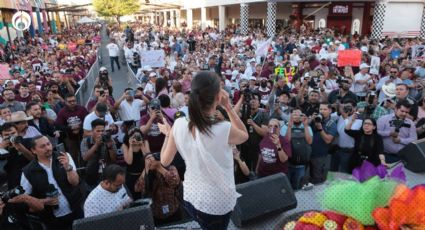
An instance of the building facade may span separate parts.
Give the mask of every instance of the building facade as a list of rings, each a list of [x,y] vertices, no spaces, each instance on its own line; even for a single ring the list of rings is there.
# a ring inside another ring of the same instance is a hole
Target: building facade
[[[335,29],[345,34],[370,34],[375,38],[386,36],[399,36],[408,37],[425,36],[425,14],[424,10],[425,0],[375,0],[353,1],[343,0],[331,1],[267,0],[201,0],[197,1],[189,0],[183,0],[181,9],[163,10],[155,15],[162,25],[180,26],[185,24],[189,29],[196,26],[201,28],[216,27],[222,30],[229,24],[240,25],[242,33],[247,33],[249,26],[265,26],[269,36],[274,35],[276,28],[292,25],[299,29],[302,24],[312,28],[326,27]]]

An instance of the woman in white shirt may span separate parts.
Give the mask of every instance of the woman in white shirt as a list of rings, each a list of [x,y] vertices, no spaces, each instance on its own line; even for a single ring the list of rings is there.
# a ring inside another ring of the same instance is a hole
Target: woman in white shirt
[[[184,206],[193,219],[199,223],[202,229],[212,229],[217,230],[226,229],[230,219],[230,215],[235,205],[239,195],[236,191],[233,172],[234,164],[232,150],[232,145],[244,143],[249,137],[245,126],[231,106],[228,94],[220,86],[220,80],[216,73],[208,71],[202,71],[197,74],[192,81],[189,102],[189,119],[183,118],[176,120],[172,129],[167,122],[159,125],[161,130],[166,136],[161,153],[161,164],[165,167],[169,166],[178,150],[186,163],[185,179],[183,183],[184,189]],[[214,116],[218,105],[222,106],[228,114],[230,121],[217,121]]]

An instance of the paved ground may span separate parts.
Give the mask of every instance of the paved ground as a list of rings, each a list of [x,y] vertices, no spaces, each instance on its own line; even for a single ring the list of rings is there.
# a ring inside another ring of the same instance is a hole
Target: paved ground
[[[296,192],[297,201],[299,206],[295,209],[287,212],[265,217],[249,225],[242,228],[237,228],[231,221],[228,229],[273,229],[287,216],[300,211],[315,209],[320,209],[320,205],[317,200],[318,197],[328,183],[316,187],[312,190],[308,191],[300,191]],[[102,42],[101,55],[103,63],[102,65],[106,67],[112,77],[114,92],[113,91],[114,98],[119,98],[122,94],[123,90],[128,87],[136,87],[135,78],[129,85],[128,80],[129,69],[126,64],[123,64],[123,60],[120,56],[120,61],[121,69],[119,70],[115,69],[114,73],[111,72],[111,68],[108,53],[105,47],[108,44],[109,40],[106,36],[105,30],[103,33],[103,38]],[[407,184],[411,187],[415,185],[425,183],[425,173],[417,174],[406,170],[407,178]],[[194,222],[188,222],[188,223],[166,227],[163,229],[199,229],[199,225]]]
[[[109,43],[109,39],[106,34],[105,28],[102,32],[101,51],[101,60],[102,62],[100,66],[105,66],[108,70],[109,74],[112,78],[113,88],[113,95],[115,99],[117,99],[122,96],[123,92],[125,88],[131,87],[135,88],[136,84],[134,78],[133,80],[129,85],[128,83],[128,76],[130,69],[128,69],[123,57],[121,56],[119,57],[119,61],[121,68],[122,69],[118,70],[115,63],[114,64],[114,70],[116,70],[112,73],[108,51],[105,46]]]

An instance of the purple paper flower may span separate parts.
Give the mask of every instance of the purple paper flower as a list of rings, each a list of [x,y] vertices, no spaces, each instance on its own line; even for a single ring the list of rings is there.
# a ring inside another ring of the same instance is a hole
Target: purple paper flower
[[[403,166],[401,165],[397,167],[389,174],[385,166],[384,165],[380,165],[376,167],[371,163],[368,161],[363,161],[362,165],[361,166],[354,169],[352,173],[353,177],[357,179],[359,182],[363,182],[375,176],[378,176],[382,179],[386,178],[385,177],[396,180],[400,182],[406,182],[406,176],[403,170]]]

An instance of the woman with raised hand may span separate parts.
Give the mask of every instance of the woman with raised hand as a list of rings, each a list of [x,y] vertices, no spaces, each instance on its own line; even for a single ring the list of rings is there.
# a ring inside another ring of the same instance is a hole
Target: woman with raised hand
[[[178,150],[185,161],[186,165],[185,179],[183,183],[184,199],[184,206],[191,217],[200,224],[202,229],[212,229],[216,230],[227,229],[230,217],[239,195],[236,191],[234,177],[234,165],[232,149],[232,145],[238,145],[248,140],[248,134],[245,126],[233,109],[226,91],[220,88],[220,79],[214,72],[202,71],[197,74],[192,81],[189,102],[189,119],[181,118],[176,120],[172,128],[165,122],[159,125],[161,130],[166,136],[161,153],[161,164],[165,167],[169,166]],[[223,107],[228,115],[230,122],[217,120],[215,115],[217,105]]]

